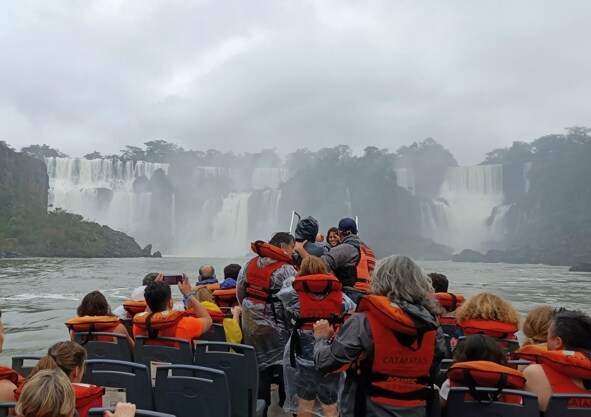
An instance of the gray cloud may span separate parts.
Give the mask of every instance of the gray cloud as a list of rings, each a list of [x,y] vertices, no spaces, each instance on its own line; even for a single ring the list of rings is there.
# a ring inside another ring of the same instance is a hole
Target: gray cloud
[[[377,1],[206,1],[104,0],[81,2],[24,0],[4,3],[0,21],[0,138],[17,147],[33,143],[46,143],[78,156],[96,149],[106,153],[118,152],[125,144],[137,144],[154,139],[166,139],[194,149],[253,150],[275,146],[282,154],[301,146],[313,148],[349,143],[358,152],[368,144],[394,149],[429,136],[446,145],[463,164],[478,163],[486,151],[509,144],[514,140],[530,140],[572,125],[591,125],[591,114],[586,107],[591,87],[591,55],[587,53],[591,30],[591,3],[584,0],[499,2]]]

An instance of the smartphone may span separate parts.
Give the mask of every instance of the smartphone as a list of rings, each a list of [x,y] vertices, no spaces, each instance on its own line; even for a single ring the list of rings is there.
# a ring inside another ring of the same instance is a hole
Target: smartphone
[[[175,285],[183,282],[183,276],[181,275],[164,275],[164,282],[165,282],[169,285]]]

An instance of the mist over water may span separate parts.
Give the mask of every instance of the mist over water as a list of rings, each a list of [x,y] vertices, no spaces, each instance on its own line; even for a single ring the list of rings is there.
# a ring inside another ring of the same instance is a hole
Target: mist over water
[[[188,256],[241,256],[250,241],[269,238],[275,231],[286,230],[289,213],[280,213],[281,185],[291,177],[287,168],[256,166],[248,168],[241,167],[195,166],[191,168],[189,181],[191,188],[175,183],[174,175],[170,178],[169,164],[110,160],[111,159],[45,158],[50,182],[49,202],[54,207],[60,207],[134,236],[142,246],[149,243],[166,254]],[[447,168],[434,196],[427,199],[417,187],[416,172],[411,168],[394,168],[398,185],[419,197],[420,235],[446,245],[457,251],[467,248],[486,251],[490,242],[501,241],[507,233],[506,216],[511,206],[504,204],[503,165],[480,165],[475,166]],[[363,217],[363,213],[353,213],[349,188],[338,205],[346,207],[346,213],[335,213],[335,219],[359,214],[362,221],[372,221]],[[528,175],[530,164],[524,164],[523,169],[525,193],[529,185]],[[160,192],[158,198],[154,200],[154,192]]]

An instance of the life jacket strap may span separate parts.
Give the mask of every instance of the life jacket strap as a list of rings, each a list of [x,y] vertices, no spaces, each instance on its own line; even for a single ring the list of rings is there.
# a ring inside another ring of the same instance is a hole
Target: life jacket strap
[[[146,330],[149,338],[153,339],[158,337],[158,329],[153,329],[151,325],[151,320],[154,314],[152,311],[146,318]]]
[[[381,397],[395,400],[408,401],[427,400],[429,389],[426,387],[422,387],[414,391],[405,393],[401,393],[395,392],[376,386],[372,384],[368,389],[368,393],[370,397]]]
[[[469,369],[463,369],[463,376],[470,393],[474,399],[478,402],[482,404],[489,404],[496,401],[501,394],[506,385],[507,379],[507,374],[501,374],[498,383],[492,388],[497,388],[497,391],[493,393],[478,393],[476,389],[478,385],[472,375]]]

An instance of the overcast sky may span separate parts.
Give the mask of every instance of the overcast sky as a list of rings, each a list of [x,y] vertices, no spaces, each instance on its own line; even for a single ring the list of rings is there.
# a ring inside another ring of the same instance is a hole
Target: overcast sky
[[[464,1],[226,0],[220,1],[22,0],[2,2],[0,17],[0,138],[17,148],[34,143],[46,143],[74,156],[98,150],[105,154],[116,153],[127,144],[140,144],[148,140],[165,139],[188,149],[250,151],[276,147],[282,155],[298,147],[318,148],[346,144],[360,152],[367,144],[394,149],[431,136],[451,150],[461,164],[479,163],[488,150],[509,145],[515,140],[531,140],[548,133],[561,133],[566,126],[591,124],[591,2],[587,0],[551,1]]]

